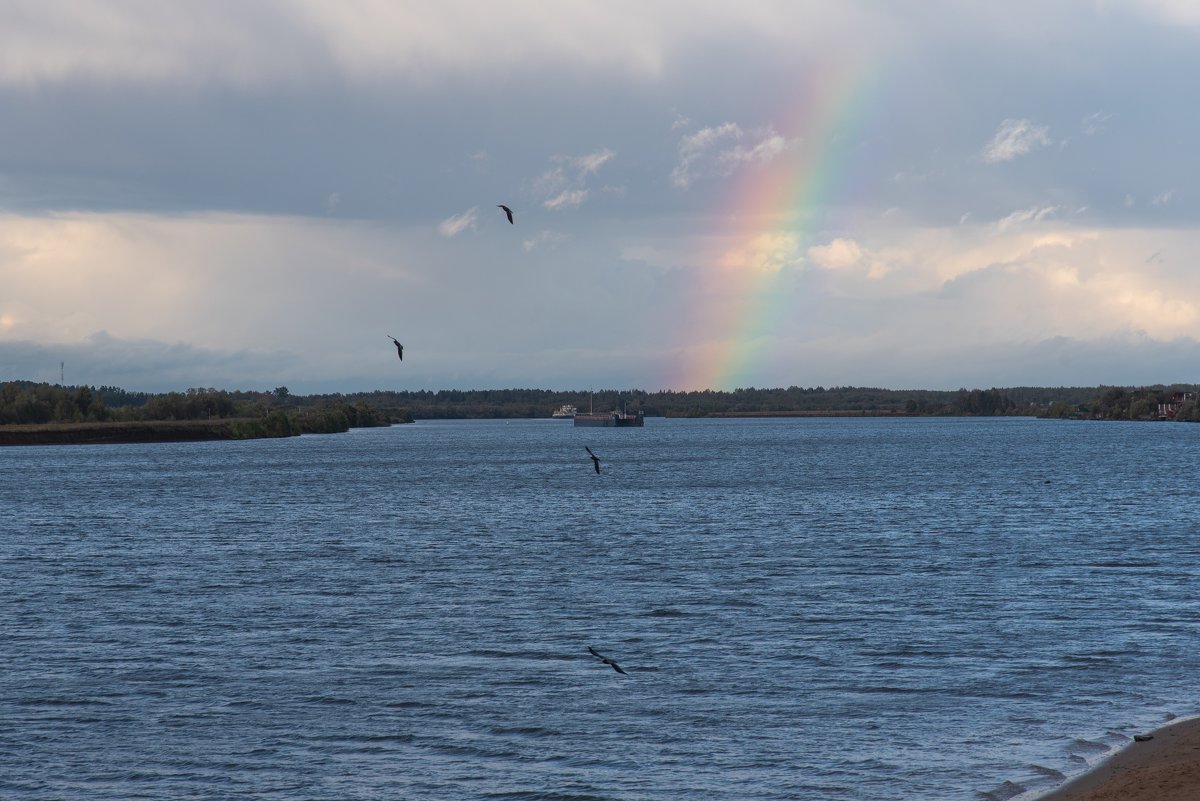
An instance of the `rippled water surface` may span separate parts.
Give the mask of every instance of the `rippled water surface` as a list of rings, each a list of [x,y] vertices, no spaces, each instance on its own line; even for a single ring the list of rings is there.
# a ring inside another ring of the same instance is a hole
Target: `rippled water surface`
[[[240,442],[0,449],[0,797],[19,799],[789,799],[855,801],[1006,798],[1047,788],[1142,730],[1199,710],[1194,685],[1200,670],[1200,501],[1200,426],[1003,420],[864,419],[691,421],[650,419],[644,429],[578,429],[560,421],[430,422],[337,435]],[[587,654],[588,644],[619,661],[623,676]],[[603,460],[595,475],[585,443]]]

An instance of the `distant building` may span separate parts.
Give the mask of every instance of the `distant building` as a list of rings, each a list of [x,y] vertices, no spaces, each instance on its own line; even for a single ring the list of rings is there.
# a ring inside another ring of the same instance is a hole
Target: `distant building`
[[[1188,392],[1175,392],[1172,397],[1171,401],[1158,404],[1158,418],[1161,420],[1169,420],[1174,419],[1180,408],[1184,403],[1195,399],[1196,394]]]

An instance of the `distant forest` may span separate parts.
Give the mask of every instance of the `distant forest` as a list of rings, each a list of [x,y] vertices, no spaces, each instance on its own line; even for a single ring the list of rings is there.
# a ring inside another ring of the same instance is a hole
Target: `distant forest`
[[[0,384],[0,425],[45,425],[49,424],[235,420],[239,422],[235,429],[240,437],[287,436],[305,433],[337,433],[356,427],[384,426],[400,422],[412,422],[412,418],[402,409],[348,400],[341,396],[293,397],[284,386],[270,392],[252,392],[199,389],[158,394],[127,391],[116,387],[66,386],[18,381]]]
[[[68,386],[18,381],[0,384],[0,425],[87,422],[172,421],[242,418],[266,421],[291,433],[327,432],[427,419],[546,418],[562,404],[603,411],[626,407],[653,416],[677,417],[784,416],[1022,416],[1131,420],[1168,419],[1200,421],[1196,385],[1133,387],[1050,388],[1024,387],[947,391],[841,387],[740,388],[733,391],[656,392],[630,391],[565,392],[531,389],[408,391],[378,391],[347,394],[292,395],[285,386],[271,391],[228,391],[209,388],[157,394],[127,391],[116,387]]]

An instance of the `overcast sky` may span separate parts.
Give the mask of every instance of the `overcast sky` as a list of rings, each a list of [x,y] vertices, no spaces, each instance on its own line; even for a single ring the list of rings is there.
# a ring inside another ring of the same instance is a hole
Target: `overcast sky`
[[[915,388],[1200,382],[1200,156],[1200,6],[1188,0],[825,1],[643,2],[296,0],[0,0],[0,377],[160,391],[205,387],[313,392],[443,388],[660,389],[860,385]],[[387,335],[406,344],[402,364]]]

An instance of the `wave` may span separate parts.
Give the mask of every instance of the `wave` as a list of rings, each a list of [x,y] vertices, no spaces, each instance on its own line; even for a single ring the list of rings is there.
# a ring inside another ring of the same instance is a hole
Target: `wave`
[[[997,787],[989,791],[983,791],[978,794],[978,798],[982,801],[1007,801],[1025,792],[1026,788],[1019,784],[1010,781],[1006,781]]]
[[[501,736],[508,735],[518,735],[534,737],[556,737],[562,735],[562,732],[556,729],[547,728],[539,726],[493,726],[490,730],[492,734]]]

